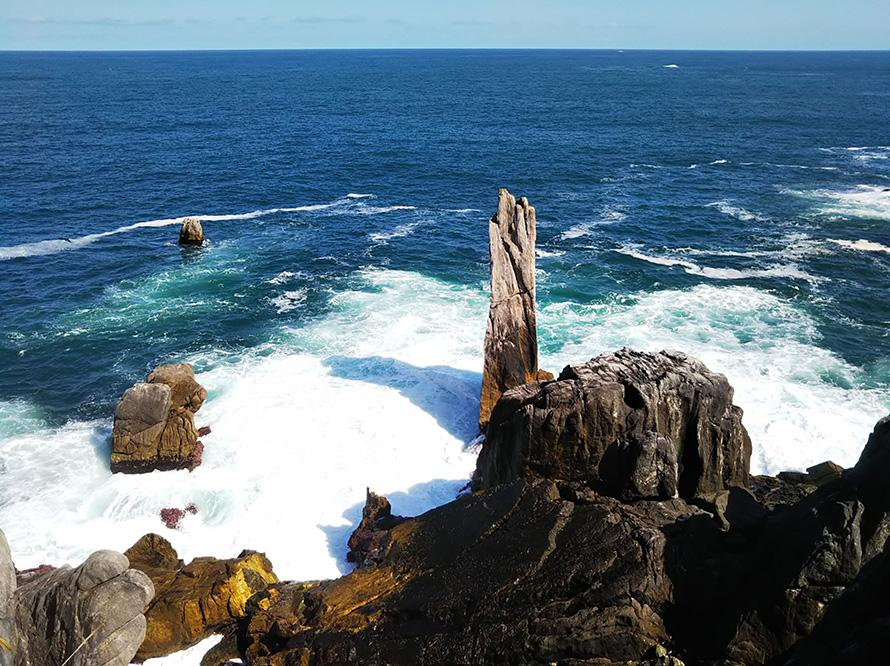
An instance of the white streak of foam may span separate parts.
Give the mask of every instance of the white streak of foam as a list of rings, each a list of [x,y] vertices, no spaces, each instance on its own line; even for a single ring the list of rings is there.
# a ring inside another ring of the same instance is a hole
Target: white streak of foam
[[[768,221],[768,218],[734,205],[730,202],[725,200],[707,204],[707,207],[713,207],[722,213],[730,216],[742,221]]]
[[[636,245],[628,245],[615,251],[633,258],[657,265],[682,267],[687,273],[717,280],[735,280],[759,278],[785,278],[803,280],[813,283],[823,282],[826,278],[813,276],[801,269],[795,264],[775,265],[764,268],[748,269],[718,268],[702,266],[690,261],[673,257],[666,257],[647,254],[640,251]]]
[[[860,185],[852,189],[840,190],[821,189],[809,191],[792,190],[788,189],[781,191],[790,195],[817,201],[821,204],[819,212],[825,215],[871,219],[890,220],[890,188],[868,185]]]
[[[881,252],[890,253],[890,247],[888,247],[879,243],[862,239],[854,241],[834,239],[827,239],[831,242],[848,249],[860,251],[875,252]]]
[[[388,241],[393,239],[407,236],[413,233],[416,228],[421,225],[421,222],[415,222],[406,224],[399,225],[390,231],[386,232],[378,232],[369,234],[369,238],[372,242],[380,244],[387,244]]]

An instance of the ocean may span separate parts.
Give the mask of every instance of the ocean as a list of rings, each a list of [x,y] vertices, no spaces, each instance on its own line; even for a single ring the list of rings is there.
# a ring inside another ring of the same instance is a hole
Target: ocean
[[[126,549],[148,531],[165,535],[185,560],[201,555],[235,557],[244,547],[266,552],[281,579],[321,579],[346,573],[346,539],[360,517],[366,487],[389,497],[397,514],[415,515],[454,498],[473,472],[488,297],[488,226],[501,186],[529,199],[538,211],[538,288],[540,367],[553,371],[621,347],[686,350],[729,378],[753,441],[755,474],[802,468],[829,459],[851,467],[876,421],[890,412],[890,301],[890,53],[579,51],[270,51],[264,52],[0,53],[0,520],[19,568],[79,561],[98,548]],[[196,422],[213,428],[198,470],[112,476],[108,468],[113,412],[122,392],[161,363],[191,362],[210,395]],[[200,216],[209,241],[204,248],[179,248],[177,232],[185,216]],[[199,509],[176,530],[164,528],[158,511],[192,503]],[[152,663],[198,663],[197,652]]]

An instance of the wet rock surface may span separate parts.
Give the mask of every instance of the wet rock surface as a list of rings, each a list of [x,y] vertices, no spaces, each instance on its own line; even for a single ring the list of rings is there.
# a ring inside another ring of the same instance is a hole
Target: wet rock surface
[[[207,396],[206,390],[196,381],[193,369],[189,364],[159,366],[148,378],[146,382],[136,384],[125,392],[116,410],[112,437],[111,472],[142,473],[157,470],[192,469],[200,463],[204,445],[198,440],[199,434],[194,422],[194,414],[199,410]]]

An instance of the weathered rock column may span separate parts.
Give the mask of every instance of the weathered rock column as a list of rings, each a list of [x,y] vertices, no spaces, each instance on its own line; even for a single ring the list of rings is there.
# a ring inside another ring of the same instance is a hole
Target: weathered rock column
[[[505,189],[500,189],[498,211],[489,223],[491,267],[491,303],[484,346],[485,359],[480,412],[480,429],[485,432],[493,408],[504,391],[538,379],[538,355],[536,315],[535,256],[536,230],[536,212],[525,197],[518,201]]]

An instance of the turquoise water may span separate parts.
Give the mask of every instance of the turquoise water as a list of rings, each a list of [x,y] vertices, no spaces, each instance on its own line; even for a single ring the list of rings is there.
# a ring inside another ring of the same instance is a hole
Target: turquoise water
[[[853,465],[874,422],[890,410],[890,306],[885,298],[890,256],[890,53],[822,53],[361,51],[339,52],[0,54],[0,521],[21,564],[74,559],[99,547],[125,548],[147,531],[161,531],[158,509],[194,501],[200,508],[172,538],[183,556],[264,548],[285,577],[334,576],[366,485],[393,496],[397,512],[415,513],[452,498],[471,472],[487,304],[487,223],[503,186],[538,207],[541,366],[554,370],[621,346],[687,350],[729,377],[755,444],[754,471],[775,472],[831,459]],[[212,425],[204,466],[195,472],[114,479],[107,466],[108,435],[115,404],[124,390],[162,362],[192,361],[211,396],[197,421]],[[210,243],[199,249],[177,247],[178,227],[185,216],[201,216]]]

